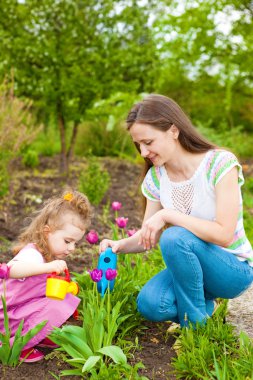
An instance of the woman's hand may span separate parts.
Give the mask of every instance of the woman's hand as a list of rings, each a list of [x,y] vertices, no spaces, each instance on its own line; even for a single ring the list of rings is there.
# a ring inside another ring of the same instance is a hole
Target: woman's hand
[[[165,226],[166,222],[164,219],[164,209],[162,209],[149,218],[144,222],[142,227],[140,231],[140,236],[138,244],[143,246],[144,250],[148,250],[152,248],[157,244],[160,233],[163,227]]]
[[[47,266],[47,273],[57,272],[55,273],[59,274],[65,271],[64,270],[68,269],[66,262],[63,260],[54,260],[46,264]]]
[[[105,248],[111,247],[113,252],[116,253],[120,251],[122,246],[122,240],[120,240],[116,241],[108,239],[105,239],[101,241],[99,248],[99,253],[103,252],[107,249]]]

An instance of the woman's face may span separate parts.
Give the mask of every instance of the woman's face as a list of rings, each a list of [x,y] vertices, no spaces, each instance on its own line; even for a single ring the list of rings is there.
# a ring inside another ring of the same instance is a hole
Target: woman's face
[[[163,165],[169,161],[174,157],[176,148],[178,143],[178,137],[179,131],[173,124],[170,129],[166,131],[162,131],[148,124],[134,123],[129,131],[134,143],[138,144],[141,154],[142,158],[148,158],[152,162],[154,166],[159,166]]]

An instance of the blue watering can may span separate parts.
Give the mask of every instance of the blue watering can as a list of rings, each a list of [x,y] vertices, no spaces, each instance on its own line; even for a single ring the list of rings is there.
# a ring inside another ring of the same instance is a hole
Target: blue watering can
[[[111,280],[107,280],[106,276],[106,272],[108,269],[112,269],[116,270],[117,264],[117,254],[113,253],[111,248],[107,248],[104,252],[101,253],[99,257],[97,269],[102,270],[103,274],[101,280],[97,283],[97,287],[98,291],[101,295],[103,297],[107,288],[109,287],[111,292],[113,290],[115,282],[115,279]]]

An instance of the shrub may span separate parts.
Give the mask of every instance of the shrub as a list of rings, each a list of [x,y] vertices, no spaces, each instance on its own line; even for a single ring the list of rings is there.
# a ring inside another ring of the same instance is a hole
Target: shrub
[[[34,139],[39,129],[34,127],[31,110],[32,104],[30,101],[17,99],[14,95],[13,88],[13,82],[11,86],[5,82],[0,87],[0,153],[0,172],[1,188],[0,195],[2,196],[8,192],[9,182],[9,170],[11,161],[20,154],[21,149]]]
[[[135,157],[137,152],[125,127],[125,120],[128,112],[133,104],[141,98],[140,94],[137,98],[136,94],[120,93],[115,93],[109,98],[95,103],[92,108],[87,111],[85,121],[84,123],[80,125],[78,135],[75,153],[81,155],[85,155],[91,150],[94,156],[116,156],[125,158],[126,157]]]
[[[109,187],[110,183],[110,177],[108,172],[102,168],[97,158],[93,157],[90,157],[88,166],[86,171],[80,176],[79,183],[79,190],[87,195],[90,201],[93,205],[97,205],[100,203]]]
[[[23,154],[23,158],[22,161],[24,165],[28,167],[33,168],[39,165],[39,160],[38,153],[36,151],[29,149]]]
[[[230,149],[236,155],[241,158],[246,158],[252,156],[252,148],[253,140],[252,136],[248,134],[244,131],[242,126],[236,126],[231,129],[227,129],[227,127],[223,125],[218,126],[217,131],[207,125],[204,125],[197,121],[197,126],[200,132],[207,138],[218,146]]]

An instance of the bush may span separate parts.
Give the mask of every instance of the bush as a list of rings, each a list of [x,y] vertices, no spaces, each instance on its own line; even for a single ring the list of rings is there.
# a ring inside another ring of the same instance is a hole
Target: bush
[[[34,125],[31,111],[32,103],[26,100],[20,100],[14,96],[13,87],[4,82],[0,87],[0,162],[0,170],[1,190],[0,195],[2,196],[8,192],[9,182],[9,169],[11,161],[20,154],[21,149],[34,139],[39,129],[34,127]]]
[[[28,167],[33,168],[39,165],[39,160],[38,153],[36,151],[29,149],[23,154],[23,158],[22,161],[24,165]]]
[[[102,168],[97,158],[93,157],[90,157],[88,166],[86,171],[80,176],[79,183],[79,190],[85,194],[86,194],[90,201],[93,205],[97,205],[100,203],[109,187],[110,183],[110,177],[108,172]]]
[[[125,120],[128,112],[134,103],[140,100],[141,95],[137,96],[132,94],[120,93],[115,93],[110,98],[102,100],[94,104],[92,108],[87,111],[85,122],[80,125],[78,135],[76,146],[75,153],[79,155],[86,155],[90,150],[94,156],[107,156],[130,157],[135,157],[137,152],[131,139],[128,132],[125,127]]]
[[[231,129],[227,129],[226,125],[219,125],[216,130],[215,130],[207,125],[204,125],[197,121],[197,126],[199,131],[207,138],[216,145],[229,149],[240,158],[247,158],[252,156],[253,137],[245,132],[242,126],[236,126]]]
[[[0,197],[1,197],[8,193],[9,185],[9,175],[6,164],[5,160],[0,158],[0,185],[1,183],[0,190]]]
[[[59,134],[55,127],[53,125],[49,125],[46,130],[39,133],[34,141],[30,146],[30,150],[31,149],[37,152],[43,156],[51,157],[54,155],[59,153],[61,149],[61,144]]]

